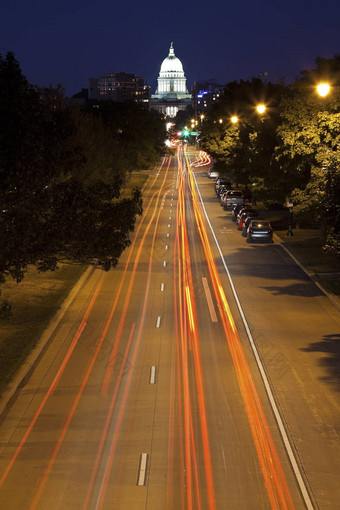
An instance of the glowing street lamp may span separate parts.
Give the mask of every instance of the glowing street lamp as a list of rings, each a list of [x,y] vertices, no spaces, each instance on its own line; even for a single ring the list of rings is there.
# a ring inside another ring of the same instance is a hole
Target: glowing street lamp
[[[223,119],[220,118],[219,121],[220,125],[221,124],[223,123]]]
[[[235,115],[231,117],[231,122],[234,124],[236,124],[238,121],[239,120],[237,116]]]
[[[259,114],[263,114],[265,112],[266,108],[264,104],[261,104],[257,105],[256,109]]]
[[[316,88],[317,91],[320,96],[323,97],[327,96],[330,91],[330,86],[328,83],[322,82],[324,83],[319,83]]]

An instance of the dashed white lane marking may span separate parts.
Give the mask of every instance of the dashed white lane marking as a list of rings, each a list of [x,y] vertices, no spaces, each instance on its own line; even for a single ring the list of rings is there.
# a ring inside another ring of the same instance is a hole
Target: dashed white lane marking
[[[160,328],[161,320],[161,316],[158,316],[157,319],[156,324],[156,328]]]
[[[146,473],[148,454],[146,453],[142,453],[140,456],[139,470],[137,484],[139,486],[144,486],[145,484]]]
[[[162,292],[163,290],[164,292],[165,285],[164,287],[164,283],[162,283],[160,288]]]
[[[156,366],[151,366],[150,369],[150,381],[149,379],[150,384],[155,384],[156,380]]]
[[[168,250],[168,245],[167,246],[166,244],[165,249]]]
[[[166,267],[167,263],[166,261],[163,261],[163,267]]]

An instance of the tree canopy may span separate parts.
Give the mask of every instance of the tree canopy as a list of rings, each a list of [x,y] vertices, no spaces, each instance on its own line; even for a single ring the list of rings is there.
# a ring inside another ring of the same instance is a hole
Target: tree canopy
[[[99,263],[106,271],[116,265],[120,255],[129,242],[129,234],[134,228],[136,216],[142,212],[142,201],[140,189],[132,190],[130,198],[120,199],[121,187],[127,173],[134,169],[147,168],[155,162],[163,152],[165,133],[161,120],[149,112],[140,110],[136,105],[107,103],[84,109],[68,105],[60,90],[57,98],[45,93],[43,99],[37,88],[31,86],[23,75],[18,62],[12,52],[0,57],[0,189],[1,193],[0,232],[2,243],[0,254],[0,283],[10,276],[18,281],[22,279],[29,264],[36,265],[39,270],[54,270],[59,261],[69,259],[90,263]]]
[[[204,126],[201,146],[215,158],[218,166],[237,182],[245,185],[252,184],[258,197],[265,202],[279,202],[283,204],[288,200],[294,203],[295,215],[301,225],[320,226],[324,236],[325,247],[340,254],[340,150],[340,55],[335,55],[333,59],[316,59],[316,69],[302,71],[300,77],[289,87],[262,82],[258,79],[230,83],[226,86],[223,94],[207,116]],[[329,96],[321,98],[316,92],[316,84],[321,81],[329,82],[331,89]],[[255,113],[255,103],[264,103],[267,109],[261,117]],[[232,115],[237,115],[239,121],[234,124],[230,120]]]
[[[223,167],[225,171],[238,183],[248,185],[256,181],[267,184],[271,183],[272,167],[277,163],[271,158],[277,142],[276,129],[278,122],[278,105],[284,89],[281,85],[264,84],[260,79],[253,79],[249,81],[232,82],[226,85],[224,92],[219,101],[215,103],[204,124],[204,130],[202,140],[202,147],[210,153]],[[267,109],[266,114],[260,117],[256,110],[256,106],[261,103],[266,104]],[[238,118],[236,124],[231,121],[232,115]]]
[[[336,54],[333,59],[328,60],[319,58],[316,61],[316,68],[309,71],[303,71],[300,78],[291,86],[289,92],[281,103],[281,123],[278,129],[279,144],[275,152],[275,156],[281,168],[295,176],[295,185],[291,193],[290,198],[294,204],[295,213],[301,225],[320,225],[326,248],[340,253],[340,114],[340,89],[339,85],[340,71],[340,56]],[[331,93],[326,97],[320,97],[316,92],[316,84],[321,81],[328,81],[331,86]]]

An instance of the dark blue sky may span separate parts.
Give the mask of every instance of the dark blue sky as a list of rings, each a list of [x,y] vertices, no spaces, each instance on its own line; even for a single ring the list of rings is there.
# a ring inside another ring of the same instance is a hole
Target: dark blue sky
[[[156,2],[100,0],[61,0],[57,1],[41,0],[7,0],[0,10],[0,52],[3,56],[8,51],[13,51],[19,61],[24,74],[31,83],[43,86],[63,84],[69,96],[86,87],[88,77],[98,77],[107,72],[123,71],[131,72],[144,77],[154,90],[161,62],[167,55],[172,40],[176,56],[182,61],[190,88],[194,80],[215,78],[222,83],[234,80],[247,79],[266,71],[273,82],[279,75],[286,75],[288,84],[304,69],[313,68],[316,56],[330,58],[336,53],[340,53],[340,0],[330,0],[323,2],[300,0],[264,0],[257,2],[244,1],[204,2]]]

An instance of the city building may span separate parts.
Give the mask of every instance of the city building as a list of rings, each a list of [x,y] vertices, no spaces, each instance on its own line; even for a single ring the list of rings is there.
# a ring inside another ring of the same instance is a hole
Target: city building
[[[173,43],[171,43],[168,56],[162,62],[158,79],[158,85],[155,93],[151,97],[151,108],[157,111],[163,115],[170,118],[174,118],[178,112],[178,111],[185,110],[187,106],[191,104],[191,96],[188,92],[186,84],[186,79],[181,61],[176,57],[174,52]]]
[[[192,91],[192,105],[196,116],[209,110],[214,103],[218,101],[219,98],[223,93],[224,86],[217,84],[217,81],[212,79],[204,82],[195,82]]]
[[[104,100],[108,99],[119,102],[132,101],[142,105],[148,110],[150,107],[150,87],[144,83],[144,78],[138,77],[134,74],[122,72],[110,73],[105,74],[99,78],[90,78],[88,86],[88,100]]]

